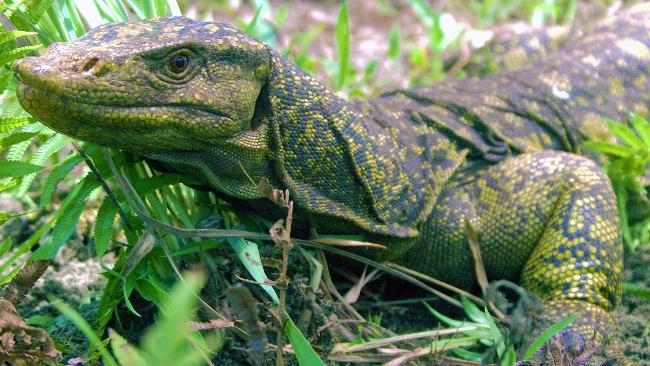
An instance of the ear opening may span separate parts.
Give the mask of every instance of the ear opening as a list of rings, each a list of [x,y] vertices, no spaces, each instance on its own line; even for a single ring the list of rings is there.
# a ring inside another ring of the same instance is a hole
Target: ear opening
[[[264,120],[270,116],[272,112],[271,105],[269,97],[269,86],[268,88],[269,81],[267,80],[262,87],[256,101],[255,107],[254,114],[251,120],[251,129],[254,130],[264,123]]]

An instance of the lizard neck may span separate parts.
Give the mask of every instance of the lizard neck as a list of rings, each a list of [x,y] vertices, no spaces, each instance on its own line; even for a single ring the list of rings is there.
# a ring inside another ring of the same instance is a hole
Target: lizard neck
[[[352,104],[339,97],[276,52],[271,50],[271,74],[267,85],[271,112],[269,123],[269,147],[277,177],[291,193],[295,204],[312,214],[346,220],[371,233],[399,237],[414,237],[419,235],[417,226],[427,218],[443,185],[463,160],[452,154],[450,147],[434,139],[429,128],[405,121],[400,125],[387,125],[372,116],[372,103]]]

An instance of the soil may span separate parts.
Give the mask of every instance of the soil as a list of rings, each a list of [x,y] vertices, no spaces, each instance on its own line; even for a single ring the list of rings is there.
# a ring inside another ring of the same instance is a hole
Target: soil
[[[622,346],[624,353],[633,360],[639,361],[638,365],[650,365],[650,301],[628,294],[624,292],[621,303],[614,311],[614,316],[622,342]],[[625,263],[624,281],[633,284],[650,291],[650,271],[648,267],[650,263],[650,246],[646,245],[639,248],[637,252],[626,256]]]

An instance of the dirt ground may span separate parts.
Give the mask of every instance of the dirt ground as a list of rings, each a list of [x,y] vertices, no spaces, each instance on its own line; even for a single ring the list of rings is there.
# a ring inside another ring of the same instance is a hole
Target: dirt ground
[[[638,359],[640,365],[650,365],[650,301],[624,293],[622,299],[621,303],[614,312],[614,316],[622,342],[623,351],[633,359]],[[625,264],[624,281],[630,283],[634,284],[646,289],[650,289],[650,246],[647,245],[642,247],[636,253],[625,256]]]

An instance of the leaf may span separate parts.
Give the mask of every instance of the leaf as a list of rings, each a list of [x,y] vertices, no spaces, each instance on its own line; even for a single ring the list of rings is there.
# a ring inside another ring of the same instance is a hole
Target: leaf
[[[650,148],[650,123],[644,118],[639,115],[631,112],[629,117],[632,122],[634,128],[637,132],[644,143],[646,148]]]
[[[514,349],[514,345],[510,345],[500,364],[503,366],[514,366],[517,360],[517,355]]]
[[[36,153],[30,158],[30,163],[36,165],[43,165],[47,160],[51,156],[57,152],[71,140],[70,137],[60,134],[55,134],[42,145],[38,149]],[[21,182],[16,192],[17,195],[24,195],[28,190],[36,175],[32,174],[24,177]]]
[[[423,301],[422,303],[432,314],[435,317],[439,320],[452,327],[460,327],[468,324],[467,322],[456,320],[448,317],[439,312],[432,307],[427,303]]]
[[[7,53],[0,54],[0,65],[4,65],[14,60],[22,57],[42,47],[41,43],[36,45],[31,45],[18,48],[12,50]]]
[[[257,8],[257,9],[253,18],[250,22],[245,28],[245,32],[250,35],[254,35],[254,31],[257,25],[262,8],[264,4],[262,2]]]
[[[0,211],[0,225],[12,218],[14,217],[14,215],[10,213],[6,212]],[[1,253],[0,256],[1,258]]]
[[[288,18],[288,8],[286,4],[280,5],[277,9],[273,18],[274,23],[277,28],[281,29],[285,23],[287,18]]]
[[[268,280],[263,267],[257,244],[240,238],[228,238],[226,239],[238,256],[255,281],[259,283],[262,288],[271,298],[275,303],[279,303],[279,299],[273,287],[269,285],[265,284]]]
[[[635,149],[639,149],[643,148],[644,142],[636,135],[632,129],[625,124],[610,119],[605,121],[608,127],[613,134],[618,137],[624,142]]]
[[[337,88],[340,89],[345,85],[349,73],[350,59],[350,33],[348,9],[348,1],[344,0],[341,4],[339,11],[336,29],[336,39],[339,70]]]
[[[583,144],[585,147],[594,151],[617,157],[621,157],[624,158],[628,157],[632,154],[631,150],[627,147],[614,143],[603,141],[585,141]]]
[[[17,178],[40,171],[45,167],[41,166],[19,161],[0,161],[0,178],[11,177]]]
[[[172,254],[174,256],[181,256],[199,252],[206,251],[217,248],[224,249],[228,247],[228,245],[222,241],[217,241],[213,239],[208,239],[195,242],[189,243],[183,248],[177,251]]]
[[[634,251],[633,242],[630,228],[629,223],[627,211],[627,203],[629,199],[629,195],[624,185],[620,184],[614,184],[614,189],[617,201],[617,206],[620,219],[620,223],[621,231],[623,235],[625,245],[632,251],[629,252],[633,253]]]
[[[12,241],[10,237],[8,237],[0,241],[0,257],[3,257],[6,252],[12,247]],[[1,212],[0,211],[0,216],[1,214],[5,214],[7,213]],[[3,221],[0,221],[0,225],[2,222]]]
[[[400,45],[400,40],[401,38],[399,25],[395,25],[391,30],[389,37],[389,46],[388,57],[393,60],[395,60],[399,58],[401,52]]]
[[[108,2],[104,0],[93,0],[94,4],[94,7],[90,7],[97,10],[99,14],[99,17],[94,17],[94,22],[90,25],[96,26],[100,24],[104,24],[105,21],[111,22],[128,21],[128,16],[126,10],[122,1],[112,1]],[[102,23],[99,22],[101,18]]]
[[[165,290],[165,289],[151,280],[151,279],[144,278],[139,280],[135,283],[135,287],[138,293],[145,299],[155,304],[161,308],[166,300],[167,302],[169,294]]]
[[[5,276],[0,279],[0,286],[3,286],[10,282],[18,273],[22,268],[22,266],[21,265],[17,265]]]
[[[41,18],[45,12],[49,9],[52,4],[52,0],[30,0],[26,2],[24,15],[28,18],[31,23],[34,24],[38,23]]]
[[[364,71],[364,81],[369,84],[372,83],[372,80],[376,74],[379,66],[379,61],[375,59],[373,59],[368,62]]]
[[[563,329],[576,320],[581,314],[579,313],[575,313],[562,318],[547,328],[540,334],[535,338],[528,348],[524,355],[523,360],[529,360],[533,358],[535,353],[549,340],[552,338]]]
[[[167,15],[167,5],[166,0],[153,0],[154,4],[155,16],[158,17],[163,17]]]
[[[324,363],[298,328],[286,312],[285,313],[286,320],[284,330],[294,350],[296,358],[301,366],[311,366],[324,365]]]
[[[205,276],[198,273],[189,272],[183,276],[184,281],[179,281],[171,290],[166,300],[161,307],[159,320],[149,329],[141,340],[142,350],[146,355],[147,365],[202,365],[204,361],[198,348],[190,348],[188,341],[189,335],[196,332],[191,330],[187,323],[194,317],[196,300],[195,294],[199,292],[205,280]],[[174,360],[173,364],[169,360]]]
[[[50,239],[35,251],[32,256],[35,259],[51,259],[55,257],[61,247],[74,231],[85,206],[85,202],[90,193],[99,187],[99,183],[94,175],[88,174],[80,183],[75,190],[64,199],[60,208],[55,215],[57,221]]]
[[[109,335],[111,342],[111,348],[118,362],[122,365],[143,366],[147,366],[146,361],[141,355],[138,349],[130,344],[125,339],[112,329],[108,329]]]
[[[625,293],[638,297],[647,301],[650,301],[650,289],[648,288],[642,287],[638,285],[633,283],[629,283],[625,282],[624,284],[623,282],[623,289]]]
[[[94,229],[95,252],[99,256],[103,256],[106,252],[110,241],[113,235],[113,227],[115,219],[118,213],[118,209],[109,198],[105,198],[100,207],[97,214]]]
[[[0,150],[5,149],[5,148],[13,145],[30,139],[39,134],[36,132],[18,132],[10,135],[0,140]]]
[[[469,351],[463,348],[455,348],[451,351],[460,357],[466,360],[474,361],[478,363],[480,363],[481,359],[482,359],[483,355],[480,353]]]
[[[142,235],[136,244],[131,250],[121,271],[124,277],[128,277],[135,268],[142,260],[142,259],[148,255],[155,246],[156,241],[154,235],[147,231],[144,235]]]
[[[426,27],[429,28],[433,27],[435,23],[435,14],[428,4],[422,0],[409,0],[409,4]]]
[[[2,67],[4,68],[0,68],[0,94],[2,93],[8,88],[13,77],[13,72],[12,72],[7,68]],[[6,111],[7,105],[3,105],[0,109],[1,110],[2,110],[3,115]],[[10,104],[16,104],[6,101],[3,103]]]
[[[135,287],[137,283],[137,279],[133,276],[127,276],[129,277],[122,276],[124,279],[121,286],[122,290],[122,297],[128,310],[136,316],[141,317],[140,313],[136,311],[134,307],[130,301],[130,295]]]
[[[265,284],[268,279],[264,271],[258,249],[257,244],[240,238],[227,238],[227,240],[242,262],[256,282],[265,290],[276,304],[280,303],[274,288]],[[324,365],[322,361],[287,313],[285,312],[286,321],[284,326],[284,330],[295,352],[298,361],[301,366]]]
[[[43,207],[50,203],[52,195],[58,183],[75,167],[83,161],[82,157],[76,154],[60,162],[55,166],[53,168],[48,175],[41,191],[40,206]]]
[[[166,0],[166,3],[169,10],[168,15],[175,16],[181,16],[182,14],[178,2],[175,0]]]
[[[471,251],[474,261],[474,267],[477,281],[481,289],[483,294],[485,294],[486,290],[489,286],[489,283],[484,264],[481,253],[480,246],[478,239],[478,235],[476,232],[469,219],[465,218],[465,230],[468,240]],[[481,313],[479,309],[476,307],[476,313]]]
[[[31,141],[27,140],[13,145],[8,149],[6,156],[6,160],[11,160],[16,161],[23,160],[25,153],[31,144]],[[39,123],[33,123],[25,126],[20,127],[21,132],[32,132],[43,133],[47,134],[49,129],[43,125]]]
[[[492,317],[488,311],[485,307],[484,312],[490,329],[490,333],[492,340],[496,346],[497,353],[500,359],[504,357],[505,350],[505,346],[504,342],[503,337]]]
[[[17,185],[18,181],[17,179],[12,179],[12,180],[0,182],[0,192],[11,188]],[[0,221],[1,224],[3,222],[1,221]]]
[[[0,45],[13,40],[20,37],[37,34],[37,33],[33,32],[29,32],[17,30],[10,30],[12,31],[8,31],[0,32]]]
[[[98,349],[102,357],[103,364],[109,366],[119,366],[94,332],[91,327],[81,315],[62,301],[52,296],[48,296],[51,304],[77,327],[85,336],[89,341],[89,342],[94,348]]]
[[[144,195],[166,186],[184,182],[188,182],[188,179],[179,174],[167,173],[162,174],[135,180],[132,182],[134,189],[142,195]]]
[[[27,116],[4,116],[0,118],[0,133],[5,133],[10,132],[19,127],[34,123],[35,120],[31,117]]]
[[[461,300],[465,312],[473,321],[483,325],[487,325],[486,320],[485,314],[472,302],[465,297],[462,297]]]

